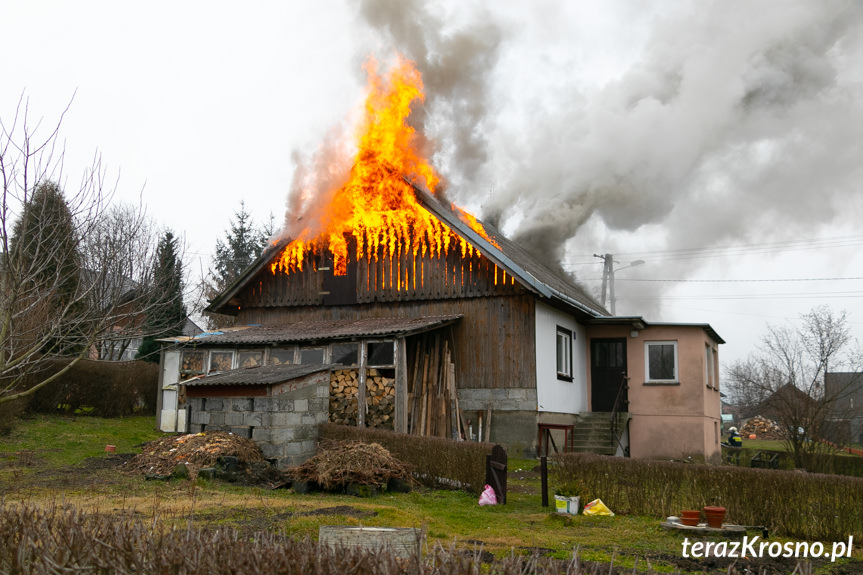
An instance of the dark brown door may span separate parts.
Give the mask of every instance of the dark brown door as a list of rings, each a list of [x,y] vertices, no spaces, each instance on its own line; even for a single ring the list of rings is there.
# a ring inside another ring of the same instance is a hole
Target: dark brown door
[[[620,387],[624,381],[624,377],[626,373],[626,338],[591,339],[591,396],[592,412],[611,412]],[[628,401],[624,390],[622,401]],[[625,402],[622,407],[626,409]]]

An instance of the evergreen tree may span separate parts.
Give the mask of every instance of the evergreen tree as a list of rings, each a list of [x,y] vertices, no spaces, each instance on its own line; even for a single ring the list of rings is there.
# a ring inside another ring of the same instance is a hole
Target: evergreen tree
[[[28,296],[21,301],[29,308],[45,318],[60,317],[64,324],[75,325],[84,308],[76,298],[81,280],[81,256],[74,218],[60,186],[56,182],[46,181],[37,186],[32,195],[24,204],[21,216],[13,226],[10,241],[9,258],[16,277],[27,278],[24,288]],[[75,328],[67,327],[59,333],[44,334],[32,329],[25,338],[33,341],[44,338],[43,353],[59,354],[74,353],[81,344]]]
[[[240,201],[240,210],[234,213],[234,218],[230,223],[230,230],[226,231],[225,241],[218,239],[216,243],[214,261],[214,267],[211,271],[216,291],[221,291],[238,278],[240,274],[258,258],[266,245],[267,237],[264,231],[257,229],[251,219],[251,214],[245,210],[244,201]]]
[[[241,200],[239,211],[235,212],[224,239],[217,239],[213,261],[213,266],[210,271],[210,278],[206,285],[207,298],[213,298],[234,282],[261,254],[265,248],[269,237],[273,234],[274,220],[272,215],[268,224],[259,229],[254,225],[250,213],[246,211],[244,201]],[[208,323],[211,328],[223,327],[232,324],[233,318],[222,316],[215,317],[211,316]]]
[[[182,263],[178,256],[177,240],[171,231],[167,230],[158,245],[153,277],[152,302],[146,315],[145,331],[146,335],[138,352],[137,358],[153,362],[159,362],[159,345],[157,339],[181,334],[187,317],[187,311],[183,301],[183,284]]]

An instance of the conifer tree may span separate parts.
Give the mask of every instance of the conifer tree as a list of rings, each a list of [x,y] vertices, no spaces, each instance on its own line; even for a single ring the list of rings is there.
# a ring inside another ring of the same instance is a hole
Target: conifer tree
[[[155,362],[159,361],[159,345],[157,339],[181,334],[187,317],[187,312],[183,300],[183,280],[182,263],[179,257],[177,238],[168,229],[160,241],[156,252],[153,278],[152,301],[146,316],[145,332],[147,334],[138,352],[137,358]]]

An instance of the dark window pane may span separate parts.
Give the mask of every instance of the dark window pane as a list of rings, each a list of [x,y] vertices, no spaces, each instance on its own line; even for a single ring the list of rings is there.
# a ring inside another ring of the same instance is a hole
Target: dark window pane
[[[648,346],[649,352],[649,380],[675,380],[674,367],[674,346],[671,344],[657,344]]]
[[[348,366],[354,366],[358,365],[358,344],[352,343],[350,344],[334,344],[332,347],[332,363],[336,363]]]
[[[394,364],[394,344],[391,340],[386,342],[368,343],[368,366],[389,366]]]
[[[307,348],[300,350],[300,363],[305,364],[316,365],[324,363],[324,352],[323,348]]]

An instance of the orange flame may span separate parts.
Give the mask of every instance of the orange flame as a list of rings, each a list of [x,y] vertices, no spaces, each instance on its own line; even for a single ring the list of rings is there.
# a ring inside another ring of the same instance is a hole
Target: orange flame
[[[422,78],[412,62],[400,57],[385,79],[379,75],[377,65],[372,59],[366,66],[369,82],[364,118],[358,134],[358,149],[348,182],[336,191],[321,221],[323,232],[313,239],[308,227],[287,246],[271,266],[274,273],[279,270],[286,273],[303,270],[303,261],[309,253],[317,255],[324,246],[333,255],[334,275],[345,275],[349,256],[348,237],[355,238],[357,257],[377,261],[377,257],[397,257],[408,254],[442,257],[457,247],[463,255],[475,251],[471,245],[419,205],[412,187],[404,178],[423,184],[432,192],[440,180],[431,165],[418,154],[415,130],[407,122],[413,101],[424,102]],[[459,217],[481,236],[492,241],[474,217],[456,208]]]

